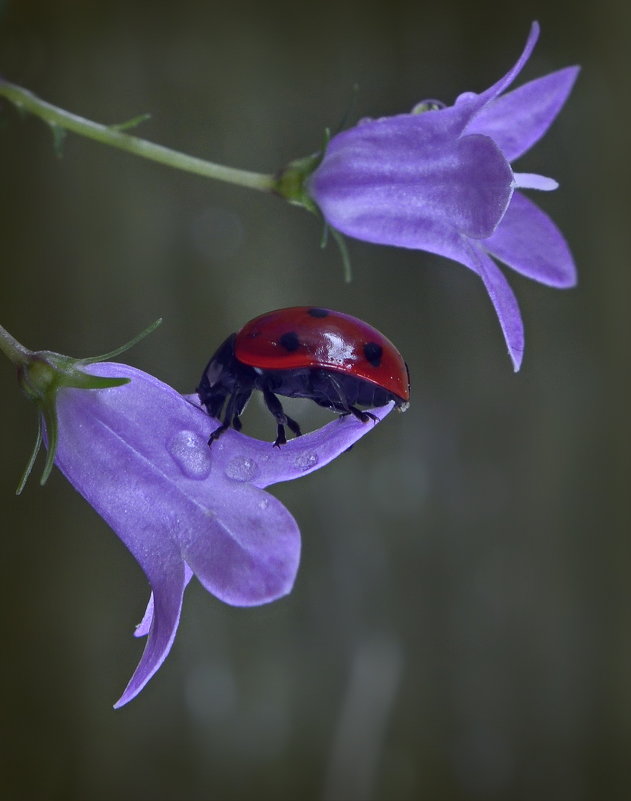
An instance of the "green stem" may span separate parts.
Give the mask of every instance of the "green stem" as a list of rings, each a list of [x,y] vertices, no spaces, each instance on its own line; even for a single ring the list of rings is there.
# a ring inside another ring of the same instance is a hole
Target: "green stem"
[[[0,350],[11,361],[17,366],[26,363],[31,352],[18,342],[4,327],[0,325]]]
[[[122,132],[117,126],[108,126],[92,121],[71,113],[40,99],[30,91],[0,79],[0,95],[5,97],[19,108],[27,111],[39,117],[56,129],[63,129],[171,167],[213,179],[263,191],[273,192],[276,185],[275,175],[262,174],[228,167],[188,155]]]

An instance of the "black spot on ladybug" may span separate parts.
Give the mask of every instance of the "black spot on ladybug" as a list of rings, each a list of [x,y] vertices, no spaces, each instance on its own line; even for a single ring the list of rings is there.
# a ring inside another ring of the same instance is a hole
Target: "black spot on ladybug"
[[[381,362],[383,351],[382,347],[378,344],[373,342],[370,342],[365,344],[363,349],[365,357],[370,364],[374,367],[379,367]]]
[[[299,348],[300,344],[298,337],[296,333],[292,331],[284,334],[280,337],[279,342],[282,347],[289,352],[294,352]]]
[[[309,309],[308,312],[309,315],[315,318],[324,318],[329,316],[329,311],[322,308],[315,307]]]

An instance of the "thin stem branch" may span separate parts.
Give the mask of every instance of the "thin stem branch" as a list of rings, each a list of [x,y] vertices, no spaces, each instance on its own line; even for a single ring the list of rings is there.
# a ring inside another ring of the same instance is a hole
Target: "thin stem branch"
[[[0,79],[0,95],[5,97],[19,108],[38,116],[54,128],[66,130],[159,163],[205,177],[262,191],[273,192],[276,185],[275,175],[264,174],[228,167],[182,153],[171,149],[125,133],[120,130],[120,126],[109,126],[98,123],[68,112],[41,99],[28,90]]]
[[[0,351],[11,361],[17,366],[25,363],[31,352],[20,343],[0,324]]]

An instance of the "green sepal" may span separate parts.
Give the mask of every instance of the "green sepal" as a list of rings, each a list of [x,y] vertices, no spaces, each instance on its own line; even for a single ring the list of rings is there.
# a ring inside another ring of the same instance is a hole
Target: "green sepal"
[[[154,322],[125,344],[105,354],[100,356],[77,359],[76,361],[83,364],[89,364],[108,360],[125,352],[137,344],[159,327],[162,322],[162,318],[158,318]]]
[[[35,444],[32,450],[29,460],[16,489],[16,495],[20,495],[22,492],[31,473],[43,441],[42,430],[42,419],[41,414],[38,414],[38,426]]]
[[[352,283],[352,270],[349,252],[345,239],[341,233],[332,227],[329,230],[339,250],[342,261],[344,279],[346,283]]]
[[[82,371],[76,371],[75,375],[69,380],[64,382],[62,386],[79,389],[103,389],[121,386],[128,383],[132,380],[128,378],[115,378],[117,377],[108,378],[89,374]]]
[[[53,403],[43,407],[41,411],[46,428],[47,446],[46,460],[40,481],[40,485],[44,486],[49,477],[53,467],[55,458],[58,439],[58,423],[55,404]],[[41,417],[40,419],[40,429],[41,427]]]
[[[327,246],[330,233],[338,248],[342,261],[344,279],[345,283],[352,283],[352,267],[349,253],[345,238],[339,231],[329,226],[323,216],[322,221],[323,225],[320,246],[323,250]]]
[[[18,367],[18,381],[25,395],[35,402],[38,408],[38,429],[35,444],[25,470],[18,484],[16,494],[21,494],[32,471],[43,440],[43,426],[46,430],[47,453],[40,484],[45,484],[54,465],[58,436],[58,423],[56,409],[57,392],[63,388],[92,390],[118,387],[131,382],[128,377],[104,377],[90,374],[81,369],[82,366],[104,361],[123,353],[156,329],[162,321],[161,317],[124,345],[100,356],[78,359],[49,351],[29,351],[11,338],[9,334],[2,329],[6,342],[12,347],[5,347],[5,351]]]

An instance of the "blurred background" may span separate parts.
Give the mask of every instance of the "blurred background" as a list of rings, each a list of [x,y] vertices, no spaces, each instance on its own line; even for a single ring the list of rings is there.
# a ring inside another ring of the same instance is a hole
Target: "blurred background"
[[[515,62],[534,18],[542,24],[541,40],[518,83],[577,62],[584,67],[574,93],[549,135],[519,162],[519,169],[556,177],[561,191],[537,197],[571,242],[581,278],[577,290],[557,292],[510,273],[525,318],[527,345],[523,369],[514,375],[490,301],[473,273],[438,257],[349,241],[355,281],[346,286],[335,246],[322,250],[317,219],[274,198],[187,175],[69,135],[58,159],[47,126],[0,102],[0,320],[24,345],[83,356],[109,351],[162,315],[162,328],[122,358],[186,392],[192,391],[210,354],[224,337],[261,312],[289,305],[316,304],[344,310],[372,323],[397,344],[410,365],[414,400],[406,415],[393,415],[344,457],[309,478],[272,489],[299,521],[303,537],[302,563],[293,594],[264,608],[232,609],[190,584],[175,645],[164,666],[137,699],[121,711],[112,711],[144,646],[131,636],[149,595],[141,570],[106,525],[57,472],[43,489],[33,479],[19,499],[13,494],[35,436],[35,409],[19,394],[9,362],[0,365],[2,417],[0,476],[3,541],[0,580],[2,618],[0,795],[20,799],[623,799],[631,793],[631,611],[629,593],[629,359],[629,13],[624,4],[357,2],[323,3],[114,2],[5,0],[0,6],[0,73],[54,103],[100,122],[116,123],[150,111],[137,134],[180,150],[241,168],[269,172],[320,147],[325,127],[337,128],[355,97],[355,117],[398,114],[428,96],[451,102],[461,91],[487,88]],[[274,427],[254,402],[244,417],[247,432],[272,440]],[[306,428],[321,423],[308,404],[297,413]]]

